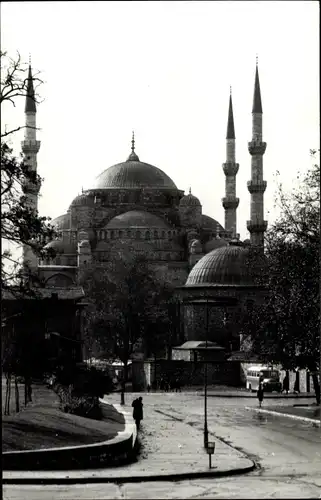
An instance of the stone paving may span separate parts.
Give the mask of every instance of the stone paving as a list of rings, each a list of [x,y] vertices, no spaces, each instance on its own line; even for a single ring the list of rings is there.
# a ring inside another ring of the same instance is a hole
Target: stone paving
[[[139,460],[131,464],[115,468],[87,470],[52,471],[45,476],[52,478],[66,478],[70,479],[78,477],[103,478],[124,478],[162,476],[174,474],[209,473],[209,458],[203,447],[203,433],[199,426],[199,422],[195,422],[197,428],[193,426],[193,421],[186,425],[171,406],[166,405],[163,409],[162,400],[164,395],[160,394],[156,398],[151,395],[145,395],[146,404],[144,410],[144,417],[139,434],[139,438],[142,445]],[[229,472],[234,473],[238,470],[247,470],[253,467],[253,462],[242,453],[211,436],[210,440],[215,442],[215,453],[212,458],[212,468],[210,472],[224,474]],[[132,409],[131,402],[139,394],[126,394],[126,404],[122,408],[129,413]],[[112,394],[105,397],[106,401],[118,407],[120,395]],[[45,473],[37,472],[27,472],[23,474],[25,478],[31,477],[36,478]],[[17,473],[6,471],[3,478],[14,478]]]

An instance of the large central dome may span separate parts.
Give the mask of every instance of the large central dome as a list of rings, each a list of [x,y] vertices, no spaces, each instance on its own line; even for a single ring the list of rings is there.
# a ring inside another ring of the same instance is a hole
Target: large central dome
[[[94,189],[129,188],[142,188],[173,189],[177,190],[177,187],[167,174],[160,169],[152,165],[140,161],[134,149],[134,137],[132,143],[132,151],[127,161],[111,166],[101,173],[96,179],[94,185]]]

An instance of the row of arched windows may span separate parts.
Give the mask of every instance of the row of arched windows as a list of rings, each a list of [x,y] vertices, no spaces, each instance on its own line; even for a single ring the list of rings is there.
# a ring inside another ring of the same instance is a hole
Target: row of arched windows
[[[182,253],[180,252],[150,252],[152,253],[145,254],[147,259],[147,260],[152,261],[181,261],[183,257]],[[101,262],[108,261],[112,260],[112,252],[106,252],[100,251],[96,253],[96,259]]]
[[[97,240],[116,239],[120,239],[124,238],[137,240],[142,239],[148,240],[153,239],[170,239],[178,233],[174,230],[167,231],[163,230],[135,230],[137,229],[120,230],[101,230],[97,231]]]

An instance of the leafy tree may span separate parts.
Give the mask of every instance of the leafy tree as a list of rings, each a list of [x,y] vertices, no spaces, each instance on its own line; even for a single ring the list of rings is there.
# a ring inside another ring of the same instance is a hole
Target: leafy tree
[[[320,259],[319,247],[320,243],[320,166],[315,161],[316,151],[311,151],[314,162],[305,176],[301,180],[299,189],[295,189],[289,194],[285,193],[282,185],[278,185],[278,200],[281,210],[280,217],[267,233],[266,244],[266,254],[268,266],[268,275],[264,277],[270,290],[269,297],[264,306],[259,309],[254,306],[253,310],[245,315],[243,329],[251,338],[253,351],[263,356],[266,361],[282,364],[285,369],[308,368],[312,374],[317,401],[320,402],[320,390],[316,371],[320,361],[320,292],[319,287]]]
[[[11,249],[23,246],[28,246],[40,257],[45,257],[47,253],[42,249],[47,240],[53,238],[54,230],[48,222],[48,218],[39,216],[26,202],[26,195],[25,190],[27,186],[39,187],[42,179],[31,168],[22,157],[16,158],[8,142],[10,136],[26,126],[18,126],[9,130],[1,131],[1,208],[2,212],[1,229],[2,248],[1,255],[1,281],[2,289],[18,290],[14,285],[24,292],[30,293],[30,283],[38,278],[27,269],[22,269],[20,259],[14,256]],[[28,91],[28,67],[22,63],[19,53],[15,61],[4,52],[1,52],[1,86],[0,99],[2,116],[4,116],[4,109],[7,104],[15,106],[16,100],[21,97],[25,99]],[[38,103],[38,97],[35,92],[31,97]],[[41,83],[40,78],[34,77],[32,81]],[[26,274],[32,279],[25,280]]]
[[[22,156],[16,157],[10,144],[14,134],[27,126],[14,126],[8,130],[5,117],[9,106],[15,106],[17,101],[21,98],[26,99],[27,95],[39,103],[39,97],[35,91],[32,96],[28,90],[28,65],[23,63],[18,52],[16,59],[11,58],[6,52],[1,52],[1,81],[0,98],[2,122],[5,126],[1,131],[1,239],[2,243],[1,258],[1,282],[2,292],[6,292],[18,298],[25,296],[36,296],[36,291],[34,285],[42,285],[37,276],[26,266],[22,267],[18,251],[23,246],[30,247],[38,257],[46,258],[49,254],[43,248],[47,240],[54,236],[54,229],[50,226],[48,218],[42,217],[26,203],[26,187],[40,187],[41,179],[31,168]],[[5,328],[2,333],[2,365],[8,381],[6,398],[7,408],[9,408],[11,376],[25,375],[25,383],[26,393],[30,386],[27,362],[22,361],[27,357],[22,357],[18,354],[30,345],[25,344],[27,336],[20,334],[17,330]],[[34,90],[41,81],[35,74],[33,80]],[[3,308],[2,322],[6,323],[6,308]],[[15,378],[17,396],[17,378]],[[15,407],[19,409],[19,400]],[[30,356],[28,365],[32,364]]]
[[[114,267],[104,271],[98,268],[89,270],[82,280],[87,295],[94,305],[87,313],[86,330],[88,336],[95,339],[101,351],[105,352],[113,359],[117,358],[121,360],[124,366],[124,375],[122,379],[122,387],[121,402],[124,403],[125,384],[128,378],[128,363],[135,350],[144,350],[147,346],[147,337],[149,346],[158,339],[159,328],[155,328],[156,324],[168,325],[165,304],[171,294],[170,286],[156,278],[155,274],[149,268],[146,260],[142,257],[134,256],[130,259],[119,259],[114,261]],[[157,345],[161,347],[158,340]]]

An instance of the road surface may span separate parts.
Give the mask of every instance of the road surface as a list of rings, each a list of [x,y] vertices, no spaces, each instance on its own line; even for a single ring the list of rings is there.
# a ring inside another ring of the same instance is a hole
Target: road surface
[[[245,409],[246,406],[257,406],[257,401],[252,399],[216,398],[208,398],[209,433],[242,452],[257,463],[257,470],[245,475],[225,478],[188,480],[175,482],[164,481],[154,482],[116,484],[112,483],[99,483],[84,485],[3,485],[3,497],[9,500],[31,498],[35,500],[67,499],[152,498],[315,498],[321,498],[321,430],[310,424],[288,418],[259,414]],[[194,394],[184,393],[144,394],[145,412],[152,416],[154,411],[163,412],[167,418],[183,420],[187,434],[191,426],[201,430],[203,426],[203,397]],[[145,443],[144,453],[148,454],[153,441]],[[275,400],[269,404],[284,404],[283,400]],[[147,434],[148,419],[145,419],[144,423]]]

